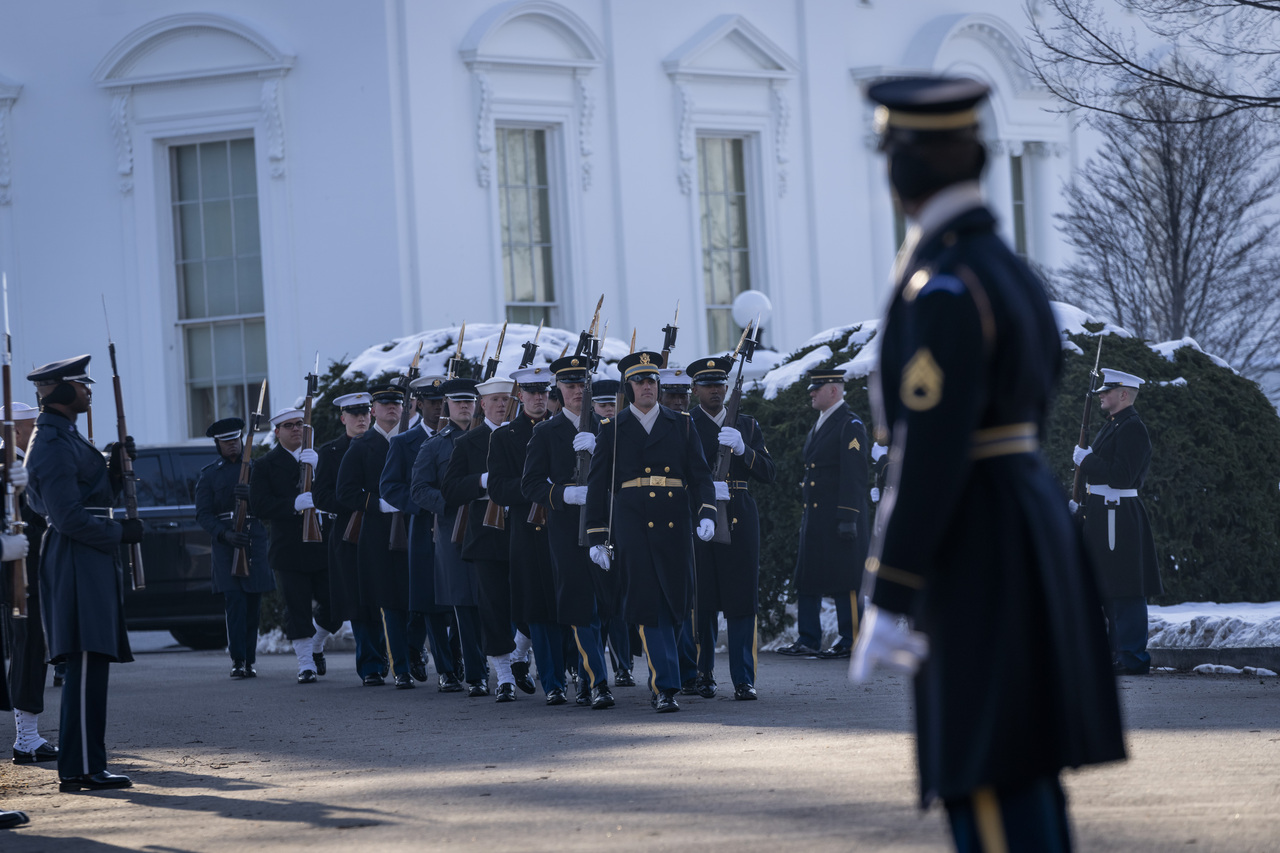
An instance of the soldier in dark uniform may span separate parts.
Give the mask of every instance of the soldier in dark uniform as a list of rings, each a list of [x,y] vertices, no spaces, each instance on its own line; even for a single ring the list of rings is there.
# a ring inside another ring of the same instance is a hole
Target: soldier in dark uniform
[[[12,617],[12,601],[4,610],[11,645],[8,675],[9,689],[6,695],[11,702],[15,721],[14,764],[28,764],[56,760],[58,749],[39,734],[38,719],[44,708],[44,691],[47,675],[47,660],[39,596],[39,563],[40,543],[47,526],[43,517],[31,508],[22,489],[28,478],[23,463],[40,410],[24,403],[13,402],[11,419],[14,423],[16,465],[11,477],[18,492],[18,505],[29,550],[25,564],[27,580],[27,615],[23,618]],[[14,569],[13,564],[6,564],[3,574],[3,590],[7,592],[14,588],[10,574]]]
[[[633,652],[636,647],[631,644],[630,627],[618,615],[602,618],[602,634],[605,639],[613,668],[615,686],[635,686],[635,680],[632,674]],[[615,417],[617,412],[617,399],[620,388],[620,382],[611,378],[592,381],[592,399],[594,412],[602,419],[609,419]]]
[[[238,500],[249,501],[250,485],[240,483],[243,419],[231,417],[214,422],[206,431],[207,436],[213,438],[220,458],[202,469],[195,487],[196,520],[212,539],[211,570],[213,592],[223,594],[228,640],[228,651],[233,663],[230,678],[256,677],[255,662],[262,594],[275,588],[268,560],[268,536],[265,527],[257,518],[247,517],[243,531],[234,530],[234,518]],[[239,577],[232,573],[238,549],[244,549],[247,557],[247,576]]]
[[[410,646],[408,634],[409,571],[407,553],[390,551],[391,515],[397,508],[381,497],[380,484],[389,449],[389,441],[399,433],[403,399],[402,391],[393,384],[379,384],[369,388],[372,404],[373,423],[364,434],[353,440],[340,465],[335,490],[338,501],[350,511],[363,513],[356,547],[361,601],[379,610],[385,638],[388,668],[397,689],[410,689],[414,687],[410,669]],[[364,684],[372,686],[382,683],[381,677],[364,676]]]
[[[1060,339],[1042,283],[999,237],[978,186],[985,155],[977,129],[978,107],[988,87],[970,79],[906,78],[870,88],[894,193],[913,225],[900,254],[892,300],[880,330],[880,361],[871,386],[877,433],[890,447],[889,483],[880,504],[867,575],[868,611],[856,645],[851,674],[858,681],[880,661],[910,672],[915,667],[917,743],[922,805],[944,801],[958,849],[1065,851],[1071,844],[1059,769],[1123,758],[1124,746],[1097,590],[1056,479],[1038,449],[1061,364]],[[899,625],[900,618],[914,620],[914,632]]]
[[[287,407],[276,412],[270,420],[275,429],[276,446],[253,465],[250,483],[250,513],[266,523],[269,531],[268,559],[285,606],[284,636],[292,643],[296,658],[299,684],[313,683],[328,670],[322,652],[325,639],[342,626],[331,614],[327,551],[324,542],[305,542],[303,538],[303,511],[315,505],[312,491],[300,491],[301,463],[316,465],[318,455],[315,450],[303,448],[304,412],[299,408]]]
[[[17,534],[0,533],[0,560],[7,564],[11,561],[27,558],[29,552],[29,543],[25,535]],[[0,810],[0,829],[14,828],[29,823],[29,818],[24,811],[16,811]],[[10,687],[5,675],[4,669],[0,666],[0,710],[10,710]],[[5,647],[3,632],[0,632],[0,660],[9,653]],[[53,760],[56,756],[56,752],[51,758],[39,760]],[[25,473],[19,476],[25,481]],[[15,464],[15,469],[22,467]],[[9,602],[3,602],[8,606]]]
[[[697,519],[697,536],[705,542],[714,535],[716,512],[714,487],[701,444],[688,416],[661,407],[657,402],[659,353],[643,351],[628,355],[619,362],[629,404],[615,419],[603,424],[591,466],[587,502],[590,558],[607,571],[612,563],[606,543],[614,544],[622,555],[624,618],[638,626],[650,670],[649,686],[658,712],[676,711],[680,677],[676,643],[683,622],[693,610],[693,521]]]
[[[456,442],[469,431],[476,400],[476,383],[473,379],[455,378],[442,383],[450,422],[420,448],[412,470],[411,497],[418,506],[435,517],[434,595],[436,603],[453,608],[457,631],[459,654],[461,660],[468,697],[489,696],[485,659],[482,649],[475,576],[463,561],[459,546],[452,539],[460,505],[446,501],[442,485]]]
[[[68,663],[62,692],[58,768],[61,792],[131,787],[130,778],[106,771],[105,725],[110,662],[131,662],[123,605],[124,579],[118,546],[142,542],[143,526],[139,519],[113,520],[111,509],[123,486],[123,452],[133,453],[132,440],[108,448],[110,463],[75,429],[78,415],[88,411],[91,397],[87,355],[39,367],[27,376],[36,385],[41,411],[24,466],[29,474],[28,499],[33,509],[43,515],[48,523],[40,554],[40,601],[50,661]]]
[[[356,392],[338,397],[332,403],[340,409],[340,421],[345,429],[343,435],[317,448],[319,460],[312,483],[315,506],[330,516],[325,528],[332,616],[335,622],[350,621],[355,647],[356,672],[365,684],[381,685],[387,672],[386,643],[379,610],[361,599],[357,548],[355,542],[346,541],[345,536],[353,514],[337,499],[336,484],[341,463],[353,440],[364,434],[370,426],[372,400],[367,392]]]
[[[1153,445],[1133,404],[1143,379],[1117,370],[1104,369],[1101,386],[1095,390],[1107,419],[1089,448],[1076,448],[1072,456],[1088,482],[1088,496],[1084,509],[1084,538],[1097,572],[1107,617],[1114,672],[1125,675],[1144,675],[1149,673],[1147,597],[1163,592],[1150,524],[1138,491],[1143,485],[1149,469]]]
[[[444,401],[442,386],[446,376],[421,376],[411,383],[411,393],[420,415],[419,421],[405,433],[391,438],[380,482],[380,495],[408,518],[408,568],[409,578],[407,635],[410,673],[416,680],[425,682],[428,676],[425,648],[429,639],[436,664],[440,692],[457,692],[461,690],[449,637],[452,610],[436,604],[434,590],[434,516],[414,503],[411,493],[412,469],[422,444],[436,434]]]
[[[578,451],[594,452],[597,437],[591,431],[578,431],[583,407],[591,403],[585,399],[586,361],[570,354],[550,363],[565,406],[559,414],[534,428],[528,448],[521,489],[526,498],[548,509],[549,538],[556,592],[556,611],[561,625],[569,625],[580,663],[577,704],[603,710],[615,704],[609,687],[601,626],[603,618],[617,614],[618,578],[594,566],[585,549],[579,545],[580,516],[587,499],[587,486],[575,483]],[[560,704],[563,697],[548,695],[548,704]],[[592,412],[589,417],[598,424],[599,418]]]
[[[739,412],[735,423],[726,423],[727,411],[724,406],[734,359],[730,357],[709,357],[691,364],[688,370],[699,405],[690,414],[709,464],[714,466],[722,447],[731,454],[727,481],[715,480],[716,501],[728,501],[731,529],[730,544],[695,541],[697,589],[698,693],[706,699],[715,695],[714,662],[717,633],[717,612],[725,612],[730,670],[736,700],[756,700],[756,623],[760,544],[760,526],[756,504],[747,487],[750,479],[769,484],[776,479],[776,468],[765,444],[763,433],[754,418]]]
[[[870,537],[870,523],[867,505],[870,443],[863,423],[844,401],[844,376],[841,370],[809,370],[811,404],[822,413],[807,437],[803,454],[802,517],[795,579],[799,636],[794,645],[777,650],[785,655],[848,659],[857,633],[861,609],[858,592]],[[822,633],[819,614],[823,595],[835,599],[839,636],[829,649],[818,651]]]
[[[685,412],[689,411],[691,382],[687,372],[682,368],[665,368],[660,371],[659,384],[660,394],[659,401],[661,405],[678,412]]]

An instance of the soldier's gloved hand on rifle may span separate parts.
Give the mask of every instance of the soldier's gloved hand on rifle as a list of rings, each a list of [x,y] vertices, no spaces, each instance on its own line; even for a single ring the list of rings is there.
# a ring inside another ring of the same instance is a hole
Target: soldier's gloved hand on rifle
[[[723,427],[720,431],[718,437],[718,444],[729,447],[735,456],[742,456],[745,452],[745,443],[739,430],[733,427]]]
[[[869,605],[866,609],[852,653],[849,674],[851,681],[862,684],[877,666],[913,675],[928,654],[927,638],[922,634],[898,624],[898,615]]]
[[[1085,458],[1092,453],[1092,447],[1084,448],[1077,446],[1073,450],[1072,458],[1074,463],[1077,467],[1080,466]]]
[[[0,560],[6,562],[25,558],[28,554],[29,544],[27,537],[21,534],[2,534],[0,538]]]
[[[219,539],[225,544],[234,548],[249,548],[251,544],[251,537],[249,533],[245,532],[238,532],[233,529],[229,529],[219,533]]]
[[[570,505],[585,506],[587,495],[588,487],[584,486],[566,486],[564,490],[564,502]]]
[[[574,436],[573,443],[574,452],[585,451],[593,455],[596,445],[596,436],[589,432],[579,432]]]
[[[126,519],[119,521],[122,527],[121,544],[133,544],[140,543],[143,538],[143,524],[141,520],[137,519]]]
[[[873,487],[870,490],[870,501],[877,503],[881,500],[881,493],[879,488]]]
[[[715,522],[709,519],[702,519],[699,523],[697,530],[697,535],[699,539],[705,542],[711,540],[715,533]]]
[[[313,448],[305,448],[300,451],[299,458],[300,464],[305,464],[314,467],[318,465],[318,454]]]
[[[1070,512],[1074,516],[1078,513],[1080,506],[1076,501],[1072,499],[1068,503]]]
[[[488,472],[483,472],[480,476],[480,485],[482,489],[487,489],[488,477]]]
[[[121,442],[111,442],[103,449],[108,459],[108,473],[114,488],[118,491],[123,481],[123,461],[121,455]],[[132,436],[127,436],[123,445],[123,451],[128,454],[130,460],[135,460],[137,456],[136,444]]]
[[[610,570],[611,564],[611,560],[608,551],[605,546],[597,545],[591,547],[589,553],[591,560],[606,571]]]
[[[379,508],[382,513],[395,513],[400,511],[397,508],[385,500],[386,499],[379,498]]]
[[[307,509],[314,508],[314,500],[311,492],[307,491],[299,494],[295,500],[294,505],[295,512],[302,512]]]
[[[713,483],[715,490],[715,499],[718,501],[726,501],[730,500],[730,493],[728,483],[724,481],[716,480]]]
[[[250,496],[250,485],[247,483],[237,483],[233,488],[233,496],[238,500],[248,501]]]
[[[850,521],[848,522],[840,522],[837,526],[837,537],[843,540],[854,540],[857,536],[857,525],[856,521]]]
[[[29,480],[29,476],[27,471],[21,463],[16,462],[7,468],[7,476],[8,482],[12,484],[15,490],[23,490],[27,485]]]

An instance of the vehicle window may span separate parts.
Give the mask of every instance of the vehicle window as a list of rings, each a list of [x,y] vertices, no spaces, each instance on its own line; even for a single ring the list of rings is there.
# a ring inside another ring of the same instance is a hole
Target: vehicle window
[[[137,499],[139,507],[150,507],[166,505],[165,491],[166,485],[162,470],[161,457],[143,450],[133,462],[133,468],[137,481]]]
[[[185,449],[171,454],[175,469],[173,482],[170,487],[170,494],[177,503],[191,505],[195,504],[195,487],[201,471],[205,466],[217,460],[217,454],[212,446],[207,449]]]

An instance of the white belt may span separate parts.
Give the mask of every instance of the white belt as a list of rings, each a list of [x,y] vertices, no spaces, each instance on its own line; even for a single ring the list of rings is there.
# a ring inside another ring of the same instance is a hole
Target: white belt
[[[1118,504],[1121,498],[1134,498],[1138,497],[1138,489],[1114,489],[1104,485],[1087,484],[1087,489],[1089,494],[1103,497],[1105,502],[1109,503],[1114,502]]]

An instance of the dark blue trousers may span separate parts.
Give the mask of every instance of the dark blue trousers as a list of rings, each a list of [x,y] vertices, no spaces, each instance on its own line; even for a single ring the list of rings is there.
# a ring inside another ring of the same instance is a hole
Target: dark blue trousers
[[[694,633],[695,623],[691,613],[688,618],[683,620],[677,639],[677,655],[680,678],[682,684],[696,678],[697,674],[700,655],[700,648]]]
[[[528,626],[532,649],[537,667],[539,681],[545,694],[554,689],[566,690],[564,643],[564,628],[560,624],[531,622]]]
[[[579,680],[580,690],[608,685],[608,672],[605,660],[603,639],[600,620],[593,604],[593,619],[589,624],[572,626],[571,630],[576,643],[579,659]]]
[[[449,632],[451,613],[424,613],[411,610],[409,618],[409,643],[411,649],[424,650],[429,645],[431,656],[434,662],[437,674],[452,673],[456,672],[453,650],[451,646]]]
[[[223,592],[229,655],[233,661],[243,661],[248,664],[253,664],[256,659],[256,647],[259,629],[261,593],[252,593],[236,588]]]
[[[602,620],[602,633],[607,640],[609,654],[615,676],[620,672],[629,672],[632,668],[632,654],[629,625],[619,617]]]
[[[800,643],[821,652],[822,632],[820,618],[822,595],[800,594],[797,598],[797,624]],[[834,596],[839,636],[835,644],[842,644],[849,648],[853,645],[862,616],[862,602],[857,600],[857,617],[854,616],[854,601],[859,598],[856,590],[847,594],[842,593]]]
[[[408,629],[409,623],[409,611],[385,608],[381,608],[381,612],[386,646],[386,652],[389,672],[393,678],[399,675],[408,675],[410,662],[409,653],[410,646]]]
[[[1151,658],[1147,651],[1148,619],[1147,603],[1144,596],[1107,599],[1104,604],[1108,625],[1108,635],[1114,660],[1125,668],[1132,670],[1149,669]]]
[[[967,797],[945,802],[957,853],[991,853],[996,850],[1016,853],[1070,853],[1071,843],[1065,796],[1057,776],[1040,778],[1027,785],[1009,788],[979,788]]]
[[[658,623],[654,625],[640,625],[639,630],[649,669],[649,689],[655,696],[662,691],[679,689],[681,685],[678,640],[682,626],[674,621],[664,608],[660,608]]]
[[[730,675],[734,686],[745,684],[754,685],[756,674],[756,617],[751,615],[727,618],[727,649],[729,657]],[[708,675],[714,675],[715,650],[718,640],[718,611],[699,611],[699,618],[701,643],[698,648],[698,672]]]
[[[360,605],[361,616],[350,620],[356,647],[356,663],[358,675],[362,678],[372,675],[381,675],[389,665],[386,658],[386,640],[380,613]],[[377,619],[372,617],[377,613]]]
[[[110,658],[100,654],[82,652],[66,655],[67,670],[62,690],[59,735],[58,773],[60,777],[65,778],[101,772],[106,770],[105,734]]]
[[[479,608],[475,606],[454,606],[464,672],[463,680],[472,683],[485,680],[488,666],[481,645],[481,625]]]

